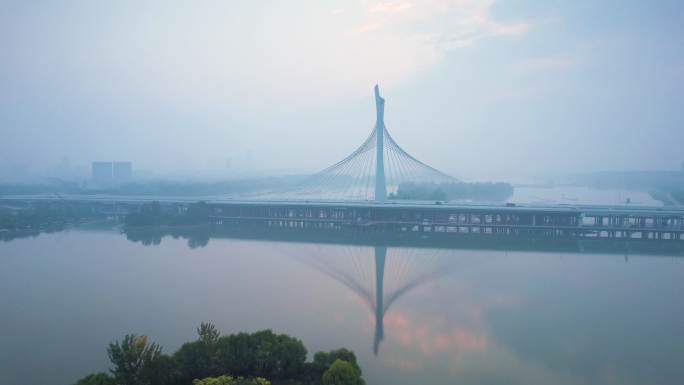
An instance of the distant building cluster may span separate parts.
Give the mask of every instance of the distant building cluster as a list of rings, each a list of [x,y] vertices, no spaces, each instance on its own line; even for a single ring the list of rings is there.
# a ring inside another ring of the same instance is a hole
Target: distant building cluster
[[[113,184],[126,182],[132,180],[132,162],[106,162],[98,161],[92,163],[91,177],[94,182],[100,184]]]

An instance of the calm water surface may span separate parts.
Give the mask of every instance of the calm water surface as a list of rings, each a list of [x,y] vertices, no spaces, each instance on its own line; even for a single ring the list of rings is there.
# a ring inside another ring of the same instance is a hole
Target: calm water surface
[[[166,238],[157,246],[145,246],[115,232],[69,231],[0,243],[0,384],[45,385],[69,384],[89,372],[107,370],[106,344],[128,333],[147,334],[171,352],[194,337],[198,323],[211,320],[225,333],[269,328],[301,338],[311,353],[346,346],[357,353],[368,384],[684,384],[684,263],[676,258],[606,255],[363,247],[213,239],[204,247],[188,247],[187,240]]]

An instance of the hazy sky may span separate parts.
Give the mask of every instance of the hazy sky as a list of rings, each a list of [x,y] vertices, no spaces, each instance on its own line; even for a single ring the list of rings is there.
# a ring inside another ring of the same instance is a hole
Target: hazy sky
[[[684,160],[684,1],[425,0],[373,1],[40,1],[0,1],[0,174],[8,175],[24,168],[35,173],[51,173],[61,166],[86,172],[91,160],[131,160],[136,169],[183,174],[224,172],[229,158],[233,168],[273,173],[314,171],[344,157],[365,139],[374,124],[373,85],[378,82],[386,101],[386,123],[394,138],[412,155],[459,178],[488,179],[602,170],[677,169]]]

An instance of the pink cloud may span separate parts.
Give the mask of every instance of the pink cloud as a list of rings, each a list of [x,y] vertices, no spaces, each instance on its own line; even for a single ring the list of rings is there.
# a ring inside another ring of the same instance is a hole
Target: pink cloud
[[[526,22],[501,22],[494,19],[491,15],[490,9],[494,5],[494,0],[427,0],[416,2],[398,0],[373,2],[367,6],[365,10],[364,21],[356,31],[365,32],[376,31],[382,29],[390,30],[394,33],[403,34],[411,38],[418,37],[432,45],[446,49],[466,47],[485,37],[508,36],[517,36],[526,33],[530,28],[530,24]]]
[[[372,13],[376,13],[389,14],[406,12],[413,7],[412,3],[408,1],[384,1],[372,5],[368,8],[368,12]]]
[[[382,28],[384,24],[382,21],[378,20],[369,20],[364,24],[359,27],[358,27],[357,31],[363,33],[370,32],[378,30]]]

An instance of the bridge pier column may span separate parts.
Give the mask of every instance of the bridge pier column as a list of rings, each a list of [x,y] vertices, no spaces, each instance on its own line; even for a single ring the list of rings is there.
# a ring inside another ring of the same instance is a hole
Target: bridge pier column
[[[376,288],[375,291],[375,333],[373,350],[375,355],[377,355],[380,343],[384,337],[383,319],[384,317],[384,305],[383,301],[384,293],[384,275],[385,263],[387,251],[387,247],[375,247],[374,251],[375,255]]]
[[[384,106],[385,100],[380,96],[378,84],[374,87],[376,106],[376,125],[375,129],[376,139],[376,159],[375,182],[375,190],[374,197],[377,202],[384,202],[387,197],[387,192],[384,165],[384,132],[385,128],[384,121]]]

